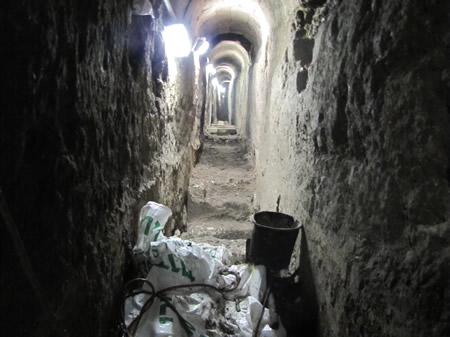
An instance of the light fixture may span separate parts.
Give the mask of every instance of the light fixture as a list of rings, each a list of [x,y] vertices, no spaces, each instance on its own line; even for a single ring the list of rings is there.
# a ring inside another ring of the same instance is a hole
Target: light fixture
[[[200,38],[197,38],[196,42],[195,42],[192,51],[199,55],[203,55],[209,48],[209,43],[204,36]]]
[[[225,93],[226,89],[224,86],[220,85],[218,87],[218,91],[221,93]]]
[[[217,77],[214,77],[211,81],[212,85],[215,87],[219,86],[219,81],[218,83]]]
[[[212,65],[214,64],[208,63],[205,68],[207,75],[214,75],[216,74],[216,70],[214,66]]]
[[[163,37],[165,45],[166,53],[168,57],[185,57],[189,55],[191,51],[191,43],[189,35],[184,25],[182,24],[174,24],[165,27],[163,31]]]

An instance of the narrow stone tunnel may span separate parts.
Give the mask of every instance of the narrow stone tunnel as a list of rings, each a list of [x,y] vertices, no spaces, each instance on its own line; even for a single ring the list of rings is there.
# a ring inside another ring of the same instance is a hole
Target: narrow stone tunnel
[[[207,136],[239,138],[255,168],[253,204],[255,210],[277,210],[292,215],[303,224],[301,250],[308,260],[302,272],[302,295],[315,304],[308,308],[315,317],[314,329],[291,336],[450,336],[450,200],[449,195],[450,173],[450,2],[442,0],[283,0],[167,0],[137,1],[77,0],[55,1],[7,0],[3,1],[0,20],[4,54],[0,143],[1,295],[2,334],[10,336],[121,336],[117,326],[122,286],[134,275],[130,252],[136,240],[139,211],[149,199],[168,206],[174,212],[165,228],[166,235],[187,231],[189,182],[194,166],[201,156]],[[176,57],[163,33],[174,23],[186,26],[189,49],[183,57]]]

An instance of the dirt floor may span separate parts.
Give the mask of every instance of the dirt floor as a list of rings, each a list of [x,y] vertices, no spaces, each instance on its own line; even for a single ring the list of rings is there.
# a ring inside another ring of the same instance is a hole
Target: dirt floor
[[[243,263],[245,259],[245,240],[250,237],[253,226],[250,220],[251,216],[254,212],[252,205],[255,188],[255,181],[254,166],[244,141],[236,136],[209,136],[205,140],[199,162],[194,169],[190,181],[188,207],[188,225],[187,232],[182,234],[182,238],[214,245],[221,245],[227,247],[233,255],[232,264]]]

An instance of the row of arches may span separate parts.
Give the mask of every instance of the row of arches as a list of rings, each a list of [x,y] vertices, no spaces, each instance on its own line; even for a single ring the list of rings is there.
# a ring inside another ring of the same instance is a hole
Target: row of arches
[[[205,78],[205,100],[203,116],[206,130],[214,131],[219,126],[225,125],[229,128],[245,137],[256,141],[257,130],[254,126],[265,114],[265,110],[268,106],[268,81],[271,71],[271,60],[279,42],[281,29],[286,22],[285,18],[295,6],[294,1],[285,1],[278,3],[267,0],[254,0],[248,1],[230,0],[226,1],[220,0],[213,1],[199,0],[164,0],[168,10],[166,23],[181,22],[186,26],[193,40],[201,38],[209,42],[210,48],[199,63]],[[207,71],[207,67],[214,70]]]

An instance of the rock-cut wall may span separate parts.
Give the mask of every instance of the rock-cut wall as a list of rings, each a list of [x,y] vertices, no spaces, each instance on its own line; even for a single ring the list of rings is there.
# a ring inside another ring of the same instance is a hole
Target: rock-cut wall
[[[325,1],[308,2],[292,19],[295,28],[291,30],[291,42],[279,56],[280,62],[272,81],[271,109],[266,113],[257,145],[257,199],[261,209],[275,209],[278,200],[281,211],[292,214],[303,222],[313,280],[305,292],[316,296],[320,336],[450,336],[450,291],[449,287],[450,245],[449,153],[450,148],[449,97],[449,3],[445,1],[396,0],[392,1],[328,1],[324,7],[313,7]]]
[[[174,83],[169,83],[161,33],[163,27],[159,7],[154,8],[154,16],[131,16],[131,1],[80,0],[74,1],[3,1],[0,20],[4,60],[2,75],[0,126],[0,187],[5,198],[1,199],[0,256],[2,271],[0,277],[2,334],[14,336],[108,336],[115,308],[119,308],[118,301],[134,239],[138,209],[148,200],[162,201],[173,209],[177,224],[181,225],[187,193],[188,178],[197,142],[193,129],[198,123],[199,99],[194,97],[190,83],[196,83],[193,59],[186,59],[182,65],[186,69]],[[5,213],[11,214],[12,221],[5,222]],[[21,238],[12,241],[13,231]]]

